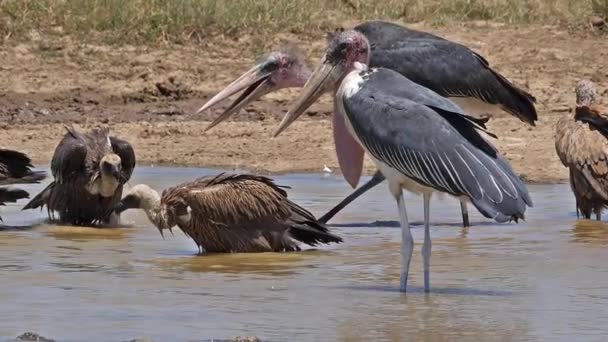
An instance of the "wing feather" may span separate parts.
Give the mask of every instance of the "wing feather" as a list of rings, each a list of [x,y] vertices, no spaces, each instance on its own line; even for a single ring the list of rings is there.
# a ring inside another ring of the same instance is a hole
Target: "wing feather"
[[[381,161],[422,185],[456,196],[468,196],[483,214],[501,221],[523,217],[526,205],[531,205],[526,187],[493,147],[472,128],[473,123],[454,122],[447,118],[431,105],[419,103],[403,96],[396,96],[392,91],[383,91],[392,85],[380,83],[381,79],[369,77],[356,94],[342,98],[347,117],[359,140],[366,150],[376,159]],[[514,197],[513,188],[518,190]]]

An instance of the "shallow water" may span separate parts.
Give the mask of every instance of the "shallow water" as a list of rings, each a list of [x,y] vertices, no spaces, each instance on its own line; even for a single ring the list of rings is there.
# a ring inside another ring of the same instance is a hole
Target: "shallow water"
[[[472,226],[466,231],[461,228],[458,201],[434,198],[431,207],[433,250],[431,262],[431,295],[422,293],[422,198],[407,196],[407,206],[416,245],[410,271],[409,294],[398,293],[400,258],[397,208],[384,183],[344,209],[334,220],[336,233],[344,237],[344,243],[298,253],[285,254],[271,253],[196,256],[197,247],[178,230],[164,240],[140,211],[126,211],[122,221],[130,228],[104,229],[47,226],[42,211],[19,211],[22,204],[0,208],[5,224],[35,224],[34,228],[0,232],[0,339],[7,340],[29,330],[60,341],[121,341],[147,335],[158,341],[192,341],[254,334],[264,341],[333,341],[470,340],[483,341],[602,340],[608,333],[608,224],[576,219],[573,199],[567,185],[529,186],[535,205],[527,214],[527,221],[519,224],[495,224],[470,209]],[[351,191],[339,176],[309,175],[275,176],[278,183],[292,186],[290,197],[319,216]],[[139,168],[130,184],[145,183],[159,189],[218,171],[188,168]],[[24,186],[35,194],[43,185]]]

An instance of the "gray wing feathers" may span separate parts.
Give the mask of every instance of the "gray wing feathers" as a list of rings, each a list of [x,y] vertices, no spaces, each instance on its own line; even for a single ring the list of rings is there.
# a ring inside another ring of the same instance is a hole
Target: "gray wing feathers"
[[[374,87],[366,82],[357,94],[343,100],[347,114],[360,141],[373,156],[423,185],[457,196],[468,196],[482,214],[501,222],[522,218],[526,208],[531,202],[525,186],[500,156],[491,156],[469,142],[446,120],[431,108],[407,99],[393,96],[372,90]]]
[[[390,94],[398,97],[410,99],[411,101],[441,110],[452,115],[458,115],[473,125],[477,129],[483,131],[491,136],[496,137],[494,134],[486,130],[485,127],[480,125],[475,121],[461,108],[452,101],[430,89],[420,85],[405,77],[398,73],[388,69],[382,68],[378,68],[367,74],[369,81],[382,85],[382,91],[386,94]]]

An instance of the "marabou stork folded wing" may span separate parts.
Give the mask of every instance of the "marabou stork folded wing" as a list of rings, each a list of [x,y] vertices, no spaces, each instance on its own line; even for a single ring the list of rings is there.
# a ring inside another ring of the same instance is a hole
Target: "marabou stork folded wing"
[[[127,182],[130,178],[136,164],[136,159],[134,151],[130,143],[124,140],[110,136],[110,142],[113,150],[121,159],[122,170],[121,173],[121,183],[123,184]]]
[[[452,120],[462,121],[463,119],[471,123],[475,128],[483,131],[496,139],[496,135],[486,130],[483,120],[476,119],[470,116],[461,108],[453,102],[431,90],[414,82],[398,73],[385,68],[378,68],[368,76],[371,81],[389,85],[382,88],[383,92],[393,95],[397,97],[406,98],[416,102],[438,110],[443,114],[448,115],[459,116],[463,118],[456,117]]]
[[[362,83],[358,91],[342,99],[346,114],[360,142],[373,157],[421,184],[457,196],[467,196],[483,214],[501,221],[510,219],[510,213],[524,213],[526,204],[532,204],[524,185],[507,164],[495,151],[470,125],[467,130],[466,123],[459,122],[460,129],[439,113],[428,104],[422,104],[403,97],[397,97],[384,89],[393,85],[381,82],[381,77],[374,83],[371,78]],[[464,137],[462,132],[472,136]]]

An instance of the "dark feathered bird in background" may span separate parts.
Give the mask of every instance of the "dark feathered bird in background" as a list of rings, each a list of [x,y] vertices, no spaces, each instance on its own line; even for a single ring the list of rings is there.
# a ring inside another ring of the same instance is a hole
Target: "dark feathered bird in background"
[[[22,184],[29,183],[38,183],[46,177],[46,173],[41,171],[32,171],[32,166],[30,158],[23,153],[17,151],[5,149],[0,149],[0,185]],[[0,189],[0,207],[8,203],[13,203],[20,199],[29,198],[29,193],[21,189],[2,187]],[[1,216],[0,221],[2,221]]]
[[[43,208],[46,204],[50,219],[55,220],[54,212],[58,213],[60,222],[74,225],[109,224],[117,224],[118,217],[113,213],[113,207],[121,199],[123,186],[131,177],[136,161],[133,149],[129,143],[110,135],[108,128],[100,128],[94,129],[88,133],[81,133],[73,128],[66,127],[67,132],[56,148],[51,163],[51,170],[55,180],[46,188],[26,205],[23,209]]]

